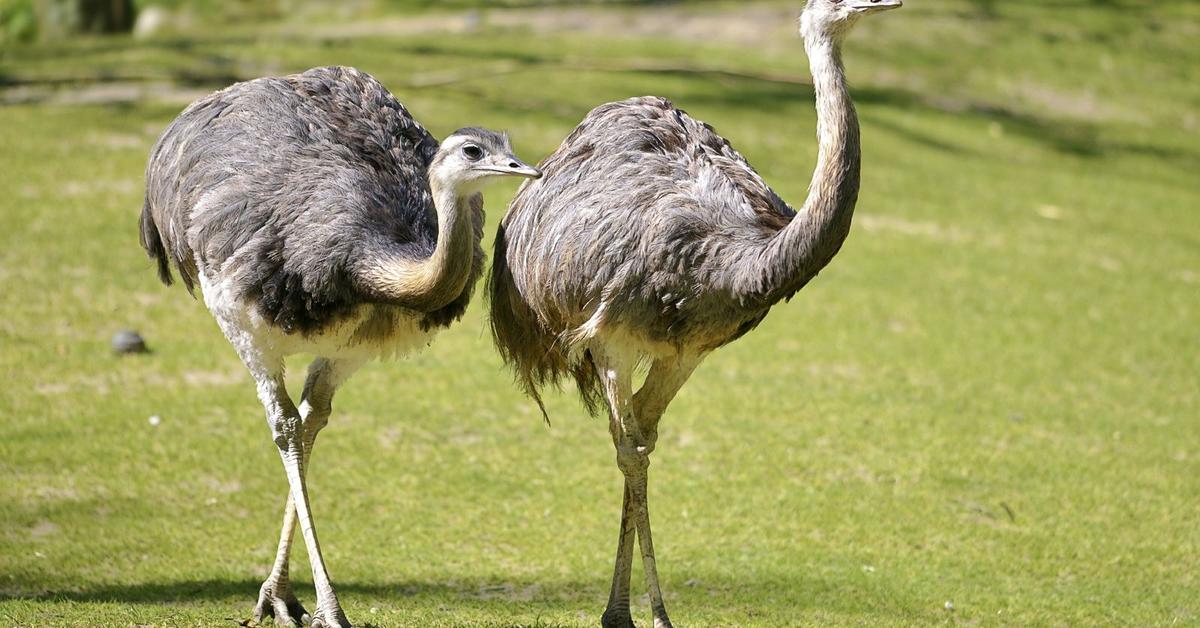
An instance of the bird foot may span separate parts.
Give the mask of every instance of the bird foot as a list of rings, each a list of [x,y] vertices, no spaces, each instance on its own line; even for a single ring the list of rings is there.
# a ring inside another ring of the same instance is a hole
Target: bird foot
[[[601,618],[601,624],[602,628],[637,628],[632,620],[631,615],[628,609],[621,611],[620,610],[606,609]]]
[[[278,626],[297,626],[309,623],[309,615],[292,591],[288,582],[268,579],[261,587],[258,601],[254,610],[254,622],[260,625],[265,617],[273,617]]]
[[[310,628],[352,628],[351,624],[340,607],[335,605],[332,609],[324,608],[318,608],[316,613],[312,618]]]

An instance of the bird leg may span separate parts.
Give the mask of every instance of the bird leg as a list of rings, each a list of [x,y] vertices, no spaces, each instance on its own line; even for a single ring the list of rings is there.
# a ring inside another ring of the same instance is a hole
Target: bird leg
[[[265,616],[273,616],[279,625],[307,624],[311,618],[291,589],[289,577],[289,560],[297,517],[295,503],[289,489],[276,558],[270,575],[262,585],[253,616],[256,623],[260,623]],[[302,425],[303,449],[302,470],[306,478],[312,450],[318,433],[328,422],[333,394],[340,385],[357,369],[361,362],[333,361],[319,358],[310,364],[299,410]]]
[[[302,625],[310,622],[311,617],[292,591],[289,576],[290,553],[297,519],[294,499],[289,488],[276,558],[271,573],[260,589],[259,599],[254,611],[254,621],[260,624],[264,616],[273,616],[279,626]],[[309,462],[316,435],[320,428],[311,429],[302,408],[301,415],[303,428],[304,446],[302,471],[306,476]]]
[[[603,628],[628,628],[633,626],[630,612],[629,589],[631,573],[635,529],[631,511],[632,504],[628,481],[625,484],[619,537],[613,577],[609,600],[601,620]]]
[[[640,433],[631,409],[632,396],[631,385],[631,374],[634,361],[596,348],[591,353],[594,367],[603,385],[610,412],[610,432],[618,452],[617,461],[625,477],[621,524],[609,601],[601,619],[603,628],[634,628],[630,612],[629,589],[635,526],[634,506],[636,502],[632,484],[636,477],[630,478],[640,456],[634,443]]]
[[[633,395],[631,383],[633,361],[601,350],[592,351],[593,362],[604,387],[611,414],[610,430],[617,452],[617,464],[625,479],[625,486],[620,533],[609,601],[601,620],[605,628],[633,626],[629,606],[629,584],[635,531],[639,541],[656,628],[670,628],[671,624],[666,612],[658,577],[649,519],[647,497],[649,456],[655,448],[657,437],[657,424],[666,407],[700,360],[700,356],[687,356],[677,359],[655,361],[642,388]]]
[[[658,578],[648,510],[648,478],[645,468],[648,463],[648,455],[654,450],[658,436],[658,424],[665,409],[703,357],[699,355],[684,355],[672,360],[655,360],[644,384],[633,397],[633,411],[638,423],[645,450],[645,461],[641,470],[640,482],[632,484],[632,493],[634,498],[633,515],[642,554],[644,570],[647,581],[655,628],[671,628],[671,623],[666,613]]]
[[[311,562],[313,581],[317,596],[317,607],[310,624],[315,628],[336,626],[340,628],[351,626],[339,604],[324,562],[311,512],[304,472],[304,446],[301,420],[298,412],[293,408],[290,413],[274,413],[270,421],[274,439],[287,475],[297,518]]]
[[[625,491],[618,548],[609,602],[601,621],[605,628],[633,626],[629,608],[629,585],[634,535],[639,540],[655,628],[671,628],[659,583],[648,510],[648,474],[649,456],[656,446],[658,423],[667,406],[703,357],[698,355],[687,355],[669,360],[660,359],[654,362],[641,389],[631,395],[632,363],[595,350],[593,356],[597,372],[604,386],[611,413],[610,429],[617,452],[617,464],[625,478]]]
[[[289,490],[276,558],[271,573],[261,586],[258,600],[253,613],[254,623],[261,623],[265,617],[274,617],[277,624],[283,626],[299,625],[310,622],[311,617],[292,591],[289,576],[289,559],[296,518],[296,510]]]
[[[284,529],[281,533],[281,546],[285,555],[290,548],[292,524],[286,514],[293,509],[303,535],[310,561],[317,598],[317,607],[310,624],[314,628],[328,627],[348,628],[350,624],[343,612],[332,587],[320,549],[310,510],[304,472],[307,460],[304,419],[286,392],[283,356],[265,346],[243,326],[244,321],[213,309],[218,324],[237,352],[256,382],[258,396],[265,409],[267,421],[288,479],[292,507],[285,510]],[[324,415],[322,420],[327,420],[328,412],[308,412],[313,428],[323,423],[316,416]],[[281,590],[282,608],[286,610],[292,598]],[[331,394],[325,396],[325,404],[307,403],[312,409],[328,405]],[[311,438],[315,440],[316,429],[311,429]],[[286,571],[286,567],[280,567],[280,573]],[[272,611],[280,610],[272,604]]]

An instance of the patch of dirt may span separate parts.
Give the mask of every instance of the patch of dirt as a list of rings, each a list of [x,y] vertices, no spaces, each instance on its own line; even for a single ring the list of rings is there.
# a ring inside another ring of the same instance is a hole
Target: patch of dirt
[[[481,586],[476,593],[477,598],[483,600],[503,600],[513,602],[529,602],[540,594],[542,586],[536,583],[523,587],[519,587],[511,583],[501,583],[503,584]]]
[[[499,12],[486,15],[486,24],[515,28],[522,27],[538,32],[573,32],[619,34],[629,36],[666,38],[700,42],[719,42],[735,44],[760,45],[766,39],[777,39],[791,41],[796,38],[797,11],[784,8],[770,7],[749,7],[700,13],[690,11],[680,5],[626,12],[601,11],[585,8],[544,9],[532,12]]]
[[[53,383],[39,383],[34,386],[34,392],[40,395],[46,396],[63,394],[70,391],[70,387],[62,383],[57,382]]]
[[[139,135],[132,134],[110,133],[90,133],[85,137],[85,142],[114,150],[149,150],[150,146],[146,138]]]
[[[863,379],[862,370],[859,365],[851,363],[822,363],[820,364],[811,364],[806,368],[809,374],[815,377],[830,377],[836,379],[855,381],[859,381]]]
[[[1006,91],[1010,92],[1014,97],[1031,104],[1034,108],[1064,117],[1096,122],[1119,120],[1148,125],[1149,119],[1144,115],[1119,109],[1111,104],[1103,101],[1093,92],[1078,92],[1062,90],[1032,81],[1024,81],[1007,87]]]
[[[42,538],[56,534],[60,531],[60,527],[55,523],[48,521],[41,521],[29,528],[30,535],[34,538]]]
[[[595,33],[609,35],[667,38],[690,41],[761,45],[765,39],[776,37],[789,41],[788,34],[795,36],[798,10],[776,7],[746,7],[735,9],[718,9],[699,12],[682,5],[623,11],[593,7],[574,7],[472,11],[457,15],[408,16],[330,26],[307,31],[307,35],[319,37],[349,37],[371,35],[427,34],[431,32],[468,33],[487,27],[523,29],[538,33]]]
[[[104,179],[71,180],[63,184],[59,192],[62,196],[71,197],[92,197],[102,192],[110,192],[120,194],[132,194],[140,189],[141,185],[139,180],[130,178],[112,180]]]
[[[315,27],[284,24],[272,29],[275,36],[313,40],[346,39],[367,36],[389,37],[435,33],[466,34],[485,28],[513,29],[539,33],[575,33],[682,40],[696,42],[763,47],[800,45],[796,26],[797,10],[779,7],[706,8],[701,12],[682,3],[672,6],[617,10],[594,7],[559,7],[473,11],[456,14],[418,15],[354,21]],[[169,80],[152,77],[115,78],[97,81],[92,76],[20,83],[0,90],[0,104],[95,105],[99,104],[154,103],[183,106],[212,92],[211,88],[177,85]],[[447,77],[415,75],[414,84],[426,87],[464,79],[457,71]],[[280,74],[278,67],[238,66],[236,75],[246,77]],[[101,142],[113,148],[133,148],[136,141],[133,137],[105,137]],[[502,64],[482,71],[486,77],[520,70],[519,64]],[[663,69],[654,63],[647,67]],[[796,77],[783,77],[794,82]]]
[[[97,395],[107,395],[110,391],[110,384],[107,377],[98,375],[80,375],[63,381],[47,382],[40,382],[34,385],[34,391],[38,394],[48,396],[79,392],[88,390]]]
[[[218,371],[192,370],[183,372],[182,377],[189,386],[230,386],[246,384],[248,379],[245,372],[240,370]]]
[[[967,242],[971,240],[969,234],[953,227],[947,227],[930,221],[913,221],[902,218],[871,214],[866,214],[855,218],[856,223],[868,231],[888,231],[909,236],[922,237],[938,241],[958,244]]]
[[[209,490],[219,494],[226,495],[233,494],[241,491],[243,488],[242,484],[236,479],[221,478],[209,475],[203,478],[203,483]]]
[[[212,92],[212,90],[178,86],[167,82],[115,81],[82,85],[40,84],[24,84],[0,90],[0,105],[33,104],[62,105],[88,105],[149,102],[176,105],[185,105]],[[127,147],[128,139],[115,140],[123,145],[114,147]]]

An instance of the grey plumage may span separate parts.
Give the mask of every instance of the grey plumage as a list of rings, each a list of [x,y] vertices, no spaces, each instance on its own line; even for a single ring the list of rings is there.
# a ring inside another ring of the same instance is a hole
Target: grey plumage
[[[286,77],[262,78],[233,85],[192,104],[166,129],[153,150],[146,178],[146,199],[141,219],[142,244],[157,263],[161,280],[171,284],[170,264],[175,266],[190,292],[201,269],[211,274],[236,274],[242,297],[257,303],[263,317],[289,332],[316,333],[366,303],[382,302],[359,282],[361,270],[385,250],[416,261],[430,256],[437,242],[437,223],[427,174],[439,144],[378,81],[354,68],[329,66]],[[446,325],[461,316],[470,297],[470,289],[450,305],[425,313],[424,325]],[[503,151],[508,142],[498,134],[479,129],[463,129]],[[470,287],[482,271],[484,253],[477,247],[472,261]],[[482,200],[476,201],[477,227],[482,230]]]
[[[807,199],[798,212],[782,201],[735,149],[713,130],[660,97],[633,98],[596,107],[541,165],[546,176],[523,185],[500,224],[489,285],[492,330],[497,347],[527,393],[541,405],[540,389],[572,377],[588,410],[607,409],[619,467],[625,478],[625,503],[612,590],[602,622],[606,626],[630,627],[628,579],[635,530],[640,541],[656,628],[670,627],[659,588],[646,501],[647,469],[663,411],[696,366],[712,351],[757,327],[774,304],[797,293],[833,259],[848,234],[858,194],[860,173],[859,126],[846,84],[839,50],[844,36],[861,15],[899,6],[900,0],[808,0],[801,22],[817,97],[819,156]],[[650,366],[641,389],[633,390],[633,372],[640,365]]]
[[[728,141],[663,98],[643,97],[602,105],[591,111],[561,146],[541,164],[546,177],[521,188],[499,230],[491,280],[493,330],[501,352],[516,368],[524,386],[536,399],[539,388],[570,372],[590,409],[595,409],[601,393],[592,368],[586,361],[571,359],[570,336],[604,304],[603,323],[636,329],[652,342],[695,346],[706,352],[730,342],[756,326],[775,303],[796,293],[833,258],[848,230],[858,182],[857,148],[841,174],[845,211],[828,230],[819,234],[770,188]]]
[[[157,264],[160,279],[170,285],[173,265],[190,292],[198,285],[213,316],[252,374],[290,485],[275,566],[261,587],[254,621],[273,615],[280,624],[311,621],[312,627],[349,626],[326,571],[308,501],[305,475],[317,434],[327,423],[334,393],[366,360],[405,354],[429,344],[435,331],[461,317],[482,270],[483,200],[480,191],[486,182],[500,176],[541,176],[514,156],[506,135],[474,127],[461,129],[439,144],[378,81],[353,68],[333,67],[237,84],[193,103],[167,128],[153,149],[146,173],[146,195],[140,222],[142,245]],[[290,548],[297,523],[302,531],[312,567],[318,605],[311,618],[292,592],[289,577]],[[284,357],[297,353],[314,353],[299,404],[293,402],[284,382]]]
[[[556,151],[540,165],[546,176],[533,185],[525,185],[514,199],[498,233],[491,280],[492,324],[500,352],[516,367],[526,390],[536,397],[538,388],[570,372],[591,410],[601,398],[592,366],[583,360],[572,360],[569,337],[605,303],[604,321],[639,329],[653,341],[679,344],[702,335],[712,348],[728,342],[740,327],[755,325],[766,312],[748,294],[734,297],[734,273],[747,272],[728,263],[755,248],[761,249],[795,214],[722,137],[663,98],[645,97],[602,105],[592,110]]]

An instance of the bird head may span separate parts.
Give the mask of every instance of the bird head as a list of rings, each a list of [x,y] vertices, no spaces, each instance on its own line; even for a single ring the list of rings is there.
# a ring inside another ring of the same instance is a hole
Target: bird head
[[[802,35],[807,39],[823,35],[843,36],[862,16],[898,8],[903,4],[903,0],[808,0],[800,19]]]
[[[512,176],[537,179],[543,175],[540,170],[527,164],[515,156],[507,134],[476,127],[468,127],[456,131],[443,141],[430,166],[430,173],[441,178],[444,183],[458,188],[464,193],[475,193],[486,183],[500,177]]]

